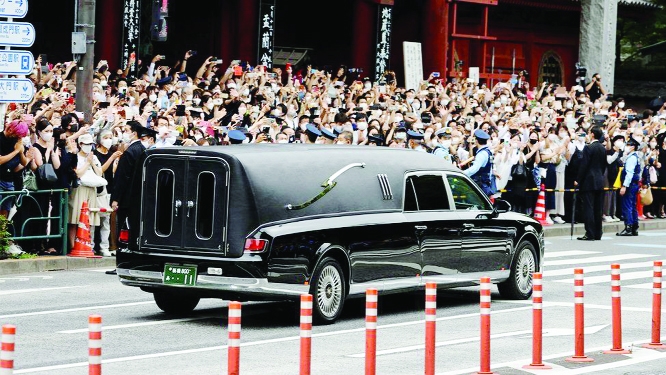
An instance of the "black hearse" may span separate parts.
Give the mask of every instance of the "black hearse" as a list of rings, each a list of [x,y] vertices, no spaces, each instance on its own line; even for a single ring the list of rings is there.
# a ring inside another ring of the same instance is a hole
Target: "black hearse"
[[[241,145],[226,147],[172,148],[148,151],[138,163],[130,198],[134,201],[127,223],[130,232],[121,233],[128,246],[117,254],[117,272],[122,283],[153,293],[157,304],[164,312],[182,314],[193,310],[201,298],[221,298],[231,300],[274,300],[297,299],[303,292],[314,295],[314,317],[320,323],[333,322],[340,314],[346,298],[363,295],[367,287],[377,287],[382,294],[416,289],[428,282],[435,282],[442,287],[475,286],[481,276],[490,276],[505,298],[526,299],[532,294],[531,273],[541,269],[544,249],[542,227],[529,217],[510,212],[508,203],[498,200],[493,206],[476,185],[459,171],[446,167],[441,160],[429,154],[413,151],[384,148],[311,145]]]

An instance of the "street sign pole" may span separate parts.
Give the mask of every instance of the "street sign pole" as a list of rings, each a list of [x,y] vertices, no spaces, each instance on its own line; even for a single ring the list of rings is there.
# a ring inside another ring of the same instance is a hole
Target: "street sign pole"
[[[86,34],[86,52],[77,64],[76,87],[76,107],[77,111],[84,113],[86,122],[92,121],[92,93],[94,54],[95,32],[95,16],[96,0],[78,0],[78,14],[76,22],[76,27],[84,30]]]

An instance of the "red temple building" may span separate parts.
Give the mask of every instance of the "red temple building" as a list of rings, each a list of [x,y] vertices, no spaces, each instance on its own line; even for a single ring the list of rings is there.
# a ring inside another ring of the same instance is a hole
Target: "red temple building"
[[[403,41],[421,43],[424,75],[437,71],[449,77],[460,74],[467,76],[470,67],[478,67],[481,80],[507,80],[515,71],[528,70],[531,85],[545,81],[573,86],[576,76],[576,61],[588,67],[588,76],[598,71],[607,77],[606,84],[612,86],[616,41],[614,28],[618,12],[639,16],[644,12],[654,10],[655,6],[647,0],[338,0],[331,2],[296,0],[97,0],[95,59],[107,59],[112,67],[121,67],[131,49],[136,49],[140,57],[148,59],[155,54],[164,54],[168,63],[179,60],[187,49],[199,52],[191,65],[197,65],[210,55],[229,61],[239,59],[254,65],[262,61],[262,56],[271,55],[279,66],[278,52],[305,51],[310,63],[322,67],[344,64],[350,68],[361,68],[366,76],[375,77],[377,66],[395,71],[400,82],[403,71]],[[37,41],[31,50],[35,53],[46,53],[53,61],[71,59],[68,53],[73,21],[74,0],[33,6],[26,19],[37,28]],[[139,32],[128,42],[128,29],[134,22]],[[128,14],[128,6],[136,7],[136,14]],[[386,22],[387,8],[391,18]]]

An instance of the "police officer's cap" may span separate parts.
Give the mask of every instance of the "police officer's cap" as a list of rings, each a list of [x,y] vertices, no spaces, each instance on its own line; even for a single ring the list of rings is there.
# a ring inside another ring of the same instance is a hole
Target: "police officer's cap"
[[[434,134],[439,137],[445,136],[443,137],[451,137],[451,132],[453,130],[449,127],[443,127]]]
[[[478,129],[474,132],[474,136],[478,139],[486,140],[490,139],[490,137],[487,133],[480,129]]]
[[[407,133],[408,138],[411,139],[418,140],[422,140],[424,139],[424,135],[416,131],[410,130],[408,130]]]
[[[627,147],[628,146],[638,147],[640,145],[639,142],[632,137],[630,137],[626,143]]]
[[[145,127],[143,125],[136,121],[128,121],[126,124],[130,126],[132,131],[137,133],[137,134],[139,138],[145,136],[156,137],[157,133],[155,130]]]
[[[317,136],[321,136],[322,134],[322,132],[318,129],[316,125],[312,124],[307,124],[306,129],[307,132]]]
[[[369,135],[368,138],[369,142],[375,143],[375,144],[379,146],[383,146],[384,144],[384,139],[382,136],[378,135]]]
[[[321,135],[326,138],[330,140],[335,140],[336,138],[336,134],[335,136],[332,132],[325,128],[322,128],[321,131]]]
[[[229,141],[230,143],[235,144],[241,144],[246,138],[246,136],[242,131],[238,130],[232,130],[228,132]]]

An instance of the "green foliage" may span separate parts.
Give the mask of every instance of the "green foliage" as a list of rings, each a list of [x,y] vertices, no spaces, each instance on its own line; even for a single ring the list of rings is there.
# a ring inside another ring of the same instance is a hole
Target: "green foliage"
[[[661,8],[657,9],[644,10],[638,13],[632,10],[624,11],[621,7],[618,14],[617,32],[618,48],[617,52],[622,61],[617,61],[620,65],[626,60],[630,61],[635,58],[639,49],[659,42],[666,41],[666,0],[650,0]]]
[[[10,242],[11,234],[8,230],[9,222],[7,218],[0,214],[0,259],[7,258],[5,257],[9,256],[8,252],[11,241]]]

